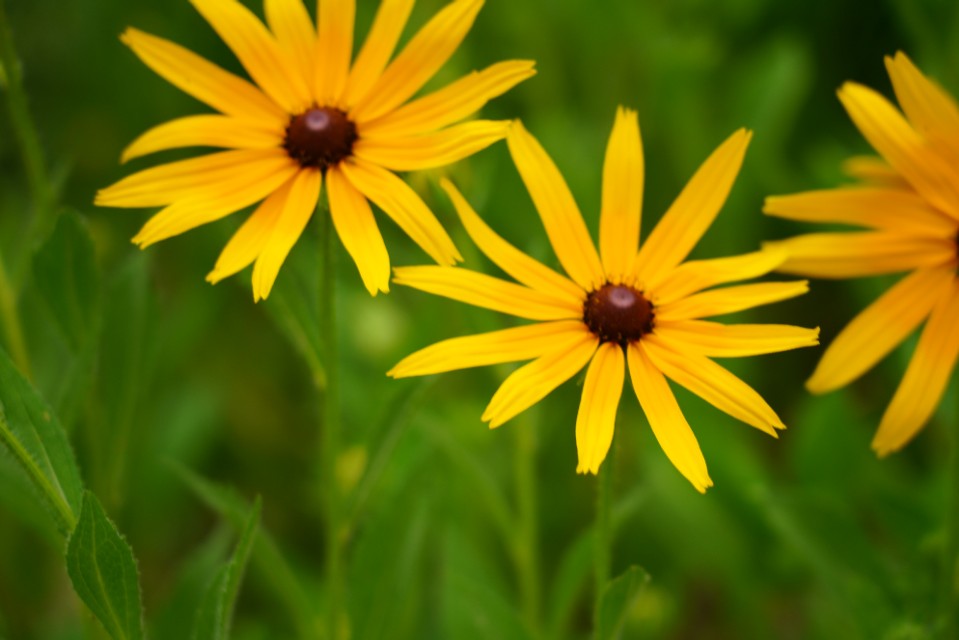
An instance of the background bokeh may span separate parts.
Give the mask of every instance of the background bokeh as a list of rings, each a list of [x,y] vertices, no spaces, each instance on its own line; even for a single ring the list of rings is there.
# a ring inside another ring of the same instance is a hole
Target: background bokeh
[[[238,72],[236,61],[186,0],[7,0],[34,115],[63,206],[79,211],[94,235],[102,281],[103,329],[94,366],[72,353],[50,309],[28,284],[21,302],[36,382],[70,431],[88,485],[96,492],[137,554],[151,639],[187,638],[197,594],[232,541],[233,529],[212,507],[206,480],[264,502],[264,525],[292,572],[282,576],[268,561],[251,564],[236,615],[235,638],[291,638],[301,632],[278,584],[289,577],[319,601],[322,589],[323,533],[318,484],[320,401],[301,351],[284,317],[316,288],[316,225],[298,242],[271,298],[254,306],[246,272],[212,288],[203,279],[241,215],[140,251],[128,242],[150,212],[93,208],[94,191],[157,159],[117,163],[122,147],[151,125],[206,109],[150,72],[117,38],[127,25],[169,38]],[[959,423],[955,380],[934,422],[903,452],[879,462],[868,448],[872,434],[911,353],[911,341],[850,389],[814,398],[801,387],[821,351],[814,349],[726,363],[760,391],[790,427],[777,442],[679,390],[679,401],[700,441],[716,486],[702,497],[668,464],[629,390],[624,394],[611,458],[615,472],[613,576],[636,564],[652,576],[627,621],[624,638],[922,638],[931,613],[943,519],[948,431]],[[738,126],[756,132],[733,195],[693,256],[715,257],[754,250],[762,240],[797,234],[801,227],[761,215],[764,196],[841,184],[841,159],[868,150],[834,96],[843,80],[856,80],[891,95],[882,57],[901,49],[956,94],[959,86],[959,11],[950,0],[676,1],[489,0],[465,43],[435,81],[436,86],[500,59],[534,58],[540,73],[484,109],[485,117],[520,117],[561,167],[594,234],[597,230],[603,153],[617,104],[639,110],[646,162],[643,230],[646,234],[705,157]],[[586,638],[591,631],[591,534],[597,480],[577,475],[573,430],[581,377],[575,378],[523,416],[492,432],[478,418],[508,367],[453,373],[426,380],[391,381],[383,374],[404,355],[440,339],[509,325],[502,317],[399,287],[371,300],[341,247],[337,254],[346,447],[337,474],[345,489],[367,481],[347,547],[353,638]],[[0,637],[16,640],[98,637],[69,589],[56,535],[6,458],[0,456]],[[435,181],[448,174],[493,228],[533,255],[555,265],[543,230],[502,143],[452,168],[409,177],[450,231],[471,267],[493,270],[467,239]],[[820,326],[825,343],[890,281],[814,282],[809,295],[738,316],[753,321]],[[0,242],[5,257],[21,254],[31,206],[5,106],[0,108]],[[427,257],[393,226],[382,223],[394,265],[426,263]],[[535,549],[538,585],[523,583],[516,568],[527,550]],[[78,391],[72,384],[73,367],[96,366],[94,382]],[[418,27],[445,2],[420,0],[410,23]],[[535,496],[516,479],[532,450]],[[358,33],[364,35],[376,2],[358,0]],[[375,466],[377,482],[359,480]]]

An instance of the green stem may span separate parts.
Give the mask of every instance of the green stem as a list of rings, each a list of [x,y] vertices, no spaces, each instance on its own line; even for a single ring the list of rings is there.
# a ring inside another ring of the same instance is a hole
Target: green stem
[[[331,217],[327,211],[320,211],[320,223],[322,231],[319,322],[326,370],[326,382],[323,407],[323,434],[321,440],[321,478],[323,482],[326,532],[327,606],[327,637],[331,640],[340,640],[340,621],[346,619],[342,581],[341,552],[342,548],[341,501],[337,482],[336,469],[340,446],[340,420],[338,400],[339,386],[339,365],[337,357],[337,333],[335,295],[335,261],[336,235],[332,225]]]
[[[76,523],[76,517],[61,492],[54,487],[47,476],[13,433],[2,414],[0,414],[0,442],[6,445],[14,457],[22,466],[35,485],[48,501],[64,523],[68,531],[72,531]]]
[[[13,360],[23,375],[29,379],[31,375],[30,361],[17,308],[16,294],[8,276],[2,255],[0,255],[0,319]]]
[[[941,638],[957,638],[957,610],[959,603],[959,576],[956,571],[959,566],[959,428],[952,432],[950,458],[948,463],[947,480],[947,499],[945,525],[945,541],[943,549],[938,608],[939,616],[943,631]]]
[[[612,536],[611,513],[613,465],[613,449],[611,448],[605,461],[599,471],[597,481],[597,491],[595,533],[594,542],[594,573],[595,577],[594,610],[594,628],[598,629],[601,598],[610,578]]]
[[[520,588],[522,607],[526,621],[534,637],[541,637],[541,590],[538,545],[539,532],[536,475],[537,438],[535,420],[527,419],[521,424],[516,424],[513,431],[516,435],[515,456],[515,476],[517,488],[518,518],[518,534],[515,554]]]

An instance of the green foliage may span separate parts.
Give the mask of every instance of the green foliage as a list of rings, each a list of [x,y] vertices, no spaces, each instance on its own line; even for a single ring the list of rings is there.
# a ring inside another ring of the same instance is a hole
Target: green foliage
[[[69,538],[66,554],[67,571],[76,592],[114,640],[140,640],[143,636],[143,616],[137,566],[131,548],[117,530],[95,496],[89,492],[85,492],[77,526]]]
[[[638,567],[632,566],[622,574],[609,582],[603,591],[599,605],[598,620],[595,637],[596,640],[615,640],[621,637],[622,630],[628,615],[645,587],[649,583],[650,577],[645,571]]]

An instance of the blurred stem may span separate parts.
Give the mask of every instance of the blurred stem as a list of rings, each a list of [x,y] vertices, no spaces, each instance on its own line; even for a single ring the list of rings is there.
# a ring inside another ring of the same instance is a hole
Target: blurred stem
[[[594,597],[594,629],[598,629],[601,598],[610,578],[612,536],[611,515],[613,463],[613,448],[611,447],[606,459],[600,468],[597,480],[597,490],[594,555],[595,592]]]
[[[339,640],[340,619],[345,616],[342,580],[341,553],[341,501],[337,482],[336,467],[340,449],[339,371],[335,295],[335,251],[336,236],[329,212],[321,207],[318,211],[322,236],[321,244],[319,329],[326,371],[326,382],[323,406],[323,432],[321,440],[321,480],[324,492],[326,536],[327,604],[327,637],[331,640]]]
[[[518,516],[519,531],[515,553],[524,617],[534,637],[541,637],[541,591],[538,546],[539,527],[538,520],[538,499],[536,483],[536,460],[538,445],[535,420],[527,417],[521,424],[515,425],[514,431],[516,435],[515,458],[515,478],[517,486]]]
[[[29,355],[27,349],[17,307],[16,293],[8,276],[2,254],[0,254],[0,320],[3,326],[3,331],[10,349],[13,361],[24,376],[28,379],[32,377]]]
[[[18,267],[25,261],[36,237],[51,226],[54,207],[53,193],[47,173],[37,130],[32,118],[23,84],[22,68],[14,46],[12,30],[7,15],[5,0],[0,0],[0,63],[5,71],[7,100],[14,131],[20,148],[28,183],[35,206],[35,212]],[[15,269],[13,276],[19,279],[21,269]]]
[[[958,629],[956,617],[959,606],[959,576],[956,571],[959,566],[959,428],[954,428],[951,440],[951,449],[947,475],[947,500],[945,524],[945,541],[943,552],[938,609],[943,631],[941,638],[956,638]]]

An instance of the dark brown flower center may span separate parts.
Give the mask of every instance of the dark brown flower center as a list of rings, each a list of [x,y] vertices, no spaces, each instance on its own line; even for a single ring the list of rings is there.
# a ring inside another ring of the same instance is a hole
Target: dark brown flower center
[[[342,110],[326,107],[314,107],[299,115],[292,117],[287,128],[283,146],[291,157],[297,161],[304,167],[314,167],[324,171],[330,166],[335,165],[352,154],[353,146],[357,139],[356,127]]]
[[[625,285],[616,285],[608,283],[599,289],[589,293],[585,302],[583,320],[591,331],[600,338],[601,342],[614,342],[624,345],[629,342],[637,340],[643,335],[651,331],[654,317],[653,306],[640,291]]]

